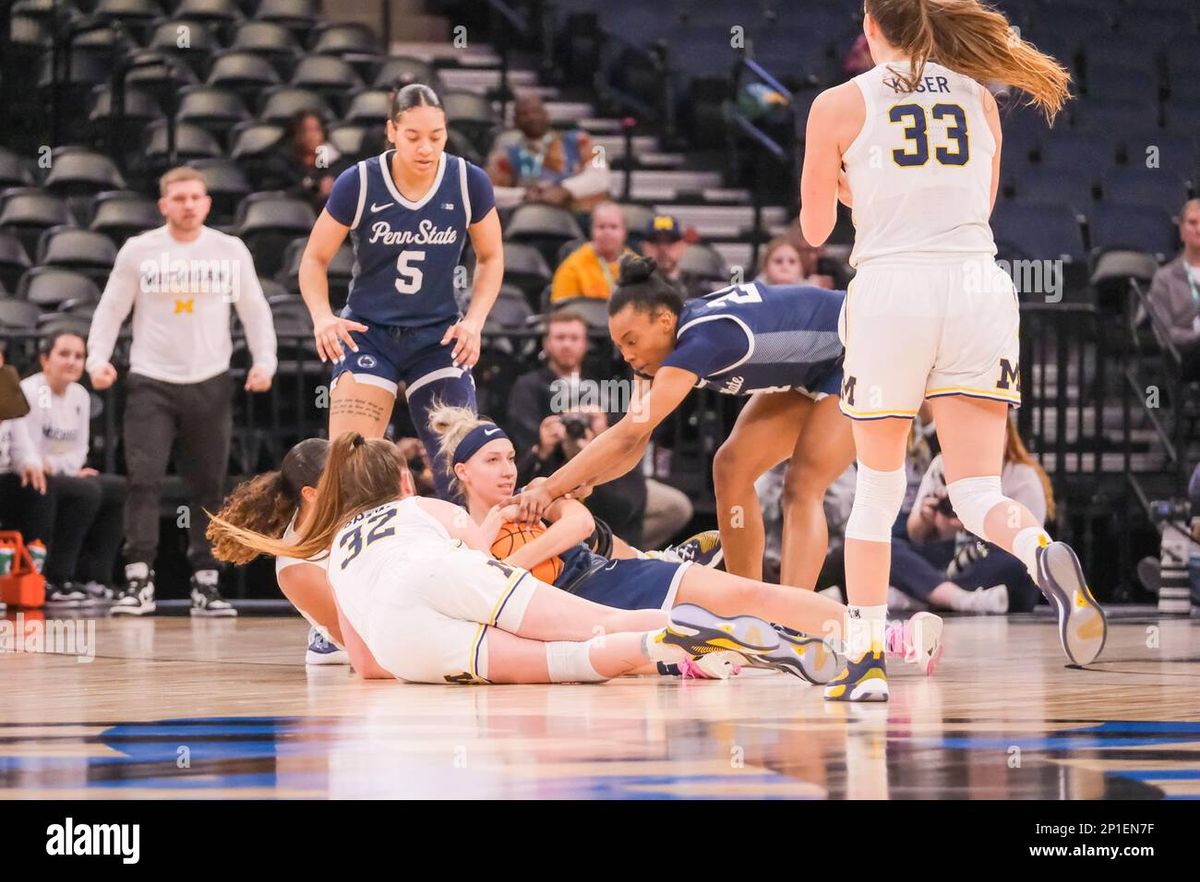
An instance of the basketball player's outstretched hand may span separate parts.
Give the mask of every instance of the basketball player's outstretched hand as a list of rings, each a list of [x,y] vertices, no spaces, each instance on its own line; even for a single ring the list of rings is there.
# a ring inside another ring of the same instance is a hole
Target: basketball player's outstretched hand
[[[473,368],[478,360],[481,349],[481,327],[473,320],[464,318],[448,328],[441,342],[443,346],[455,341],[451,357],[455,367]]]
[[[519,511],[515,520],[525,523],[533,523],[539,521],[554,500],[540,487],[531,487],[527,486],[524,491],[510,498],[506,503],[514,503]]]
[[[314,334],[318,356],[322,362],[331,361],[340,361],[344,356],[343,343],[356,352],[358,347],[351,335],[351,331],[367,332],[368,328],[364,324],[332,315],[314,324]]]

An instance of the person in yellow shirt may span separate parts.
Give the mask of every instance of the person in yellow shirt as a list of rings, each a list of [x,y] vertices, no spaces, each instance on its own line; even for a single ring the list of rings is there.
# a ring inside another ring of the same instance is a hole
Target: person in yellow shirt
[[[591,240],[565,258],[554,274],[551,290],[551,302],[557,304],[573,298],[584,297],[602,300],[608,299],[615,285],[618,274],[618,260],[624,253],[631,253],[626,246],[626,226],[619,206],[611,202],[602,202],[594,208],[591,215]]]

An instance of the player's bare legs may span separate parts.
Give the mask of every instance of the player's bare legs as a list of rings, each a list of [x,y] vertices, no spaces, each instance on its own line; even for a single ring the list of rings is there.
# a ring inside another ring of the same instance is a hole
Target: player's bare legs
[[[331,441],[348,432],[357,432],[367,439],[383,437],[390,420],[395,401],[395,395],[387,389],[365,383],[357,382],[355,376],[347,371],[339,375],[336,385],[330,395],[329,437]]]
[[[828,488],[853,462],[855,453],[852,421],[841,413],[837,396],[830,396],[816,403],[806,398],[800,409],[806,411],[787,469],[782,501],[783,525],[780,583],[813,590],[828,550],[828,525],[824,509],[824,497]]]
[[[717,515],[726,571],[761,581],[765,536],[761,508],[753,485],[759,476],[792,454],[812,403],[811,399],[795,391],[753,395],[743,408],[729,436],[717,451],[713,465]]]
[[[1088,664],[1100,654],[1107,636],[1104,613],[1090,592],[1075,553],[1065,543],[1053,541],[1027,507],[1001,493],[999,477],[1002,471],[1008,406],[1005,402],[949,396],[930,401],[941,445],[947,487],[956,513],[966,528],[979,537],[997,545],[1020,559],[1058,613],[1060,638],[1068,658],[1076,664]]]
[[[845,547],[846,590],[849,604],[863,606],[886,605],[890,573],[891,541],[869,541],[847,537]],[[911,418],[886,418],[877,420],[854,420],[852,427],[858,461],[877,471],[891,471],[904,468],[907,449],[906,443],[911,427]]]

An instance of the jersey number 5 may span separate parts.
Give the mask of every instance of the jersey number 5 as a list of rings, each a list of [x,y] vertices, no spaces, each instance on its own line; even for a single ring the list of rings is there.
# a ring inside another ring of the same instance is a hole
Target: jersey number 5
[[[907,122],[903,136],[913,144],[911,148],[892,150],[893,159],[900,167],[914,167],[926,165],[929,158],[926,111],[921,104],[906,104],[891,107],[888,114],[890,122],[897,123]],[[946,131],[947,136],[954,144],[953,151],[947,146],[935,147],[935,157],[941,165],[964,166],[969,160],[969,147],[965,115],[961,106],[950,104],[934,104],[929,113],[936,120],[949,120]]]
[[[412,264],[421,261],[425,258],[425,251],[405,251],[401,252],[397,260],[397,273],[399,277],[394,282],[396,290],[402,294],[414,294],[420,290],[423,279],[422,269]]]

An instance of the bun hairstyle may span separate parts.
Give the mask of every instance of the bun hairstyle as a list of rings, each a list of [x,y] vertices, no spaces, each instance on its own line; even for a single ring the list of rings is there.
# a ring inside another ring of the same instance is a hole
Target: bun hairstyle
[[[661,309],[666,309],[678,317],[683,307],[683,297],[657,273],[657,263],[651,258],[625,254],[620,260],[617,286],[609,299],[608,314],[612,317],[631,304],[637,311],[645,311],[655,314]]]
[[[444,109],[441,99],[433,89],[426,85],[418,83],[412,83],[396,89],[391,95],[391,118],[394,122],[405,111],[415,107],[426,106]]]

